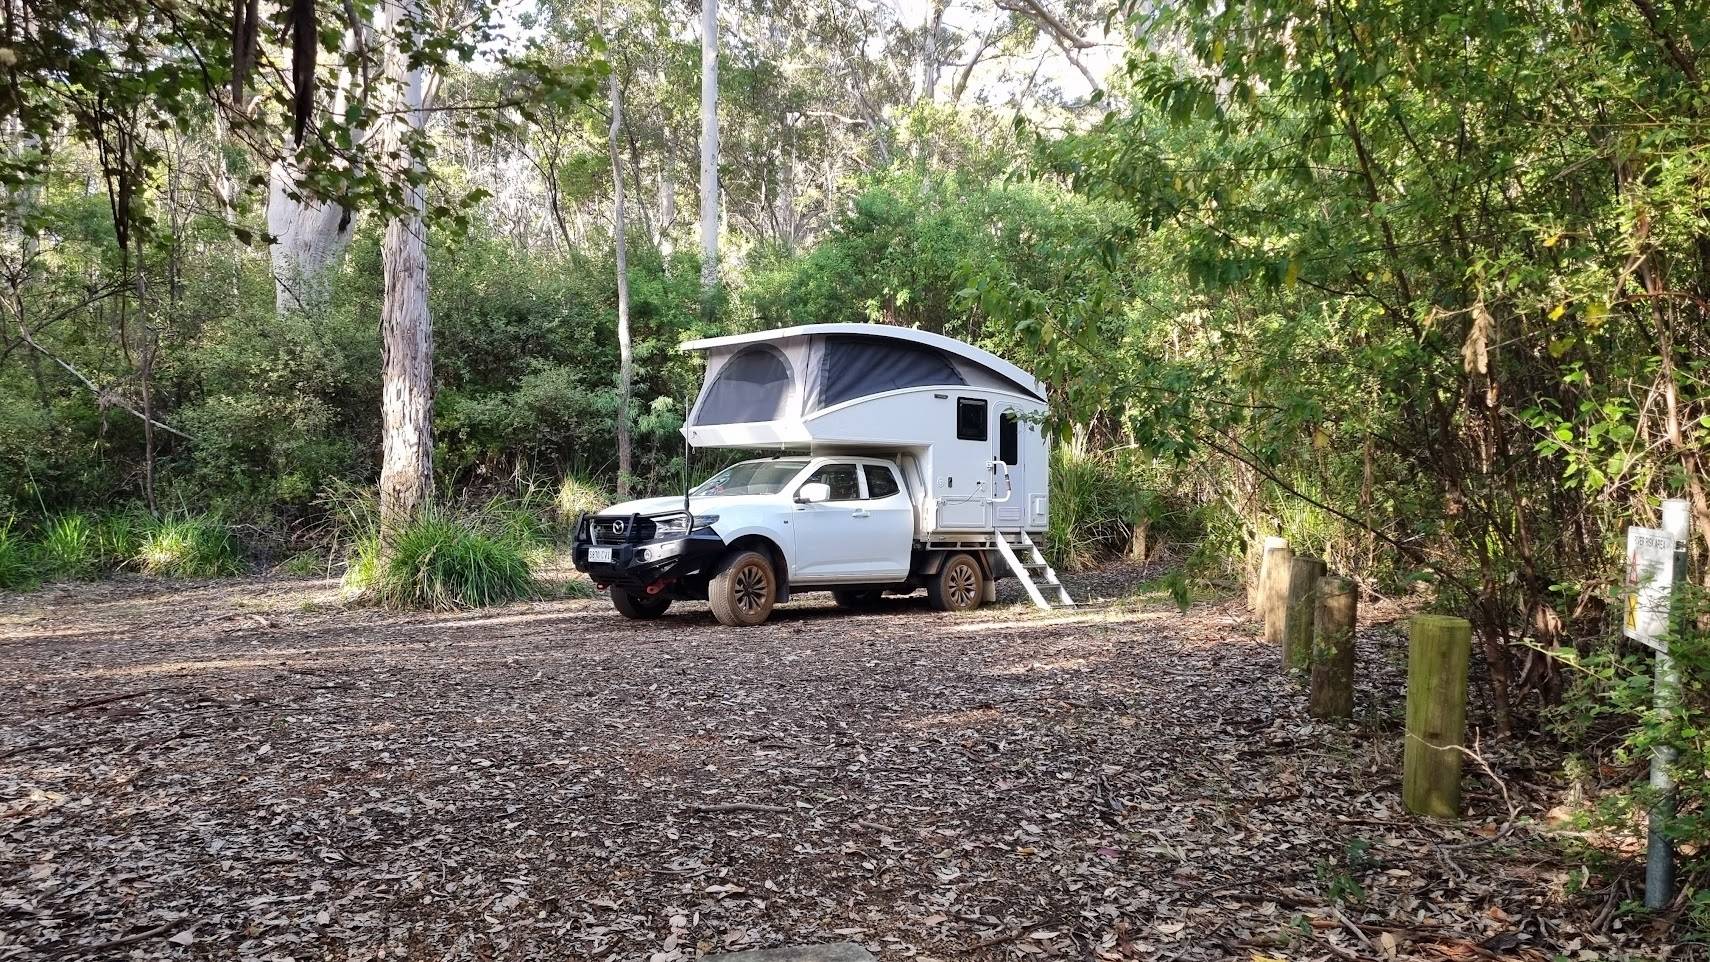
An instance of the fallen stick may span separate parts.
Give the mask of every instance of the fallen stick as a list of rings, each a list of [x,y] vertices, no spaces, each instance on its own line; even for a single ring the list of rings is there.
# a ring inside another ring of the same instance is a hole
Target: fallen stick
[[[747,812],[781,814],[791,813],[792,809],[782,806],[743,802],[708,804],[693,804],[686,807],[687,811],[700,814],[715,814],[739,812]]]
[[[117,741],[119,736],[106,736],[94,739],[51,742],[37,742],[20,746],[0,754],[0,760],[8,759],[34,750],[53,750],[63,748],[78,748],[87,747],[105,742]]]
[[[1329,905],[1329,910],[1347,931],[1369,950],[1378,952],[1377,948],[1365,934],[1359,925],[1350,920],[1336,905]]]
[[[176,921],[168,921],[148,930],[125,937],[93,945],[85,945],[68,946],[61,952],[62,956],[87,952],[94,952],[113,949],[141,942],[159,936],[175,925]]]
[[[47,717],[57,716],[84,709],[96,707],[120,701],[144,696],[155,692],[155,690],[142,690],[78,702],[43,714]]]

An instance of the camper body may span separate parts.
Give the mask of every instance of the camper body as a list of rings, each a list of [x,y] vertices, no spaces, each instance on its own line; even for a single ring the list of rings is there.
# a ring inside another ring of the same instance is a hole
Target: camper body
[[[879,325],[833,323],[688,342],[683,349],[707,352],[706,380],[683,431],[693,448],[741,448],[768,455],[734,465],[688,494],[618,504],[580,522],[574,552],[576,566],[610,591],[615,607],[630,617],[654,617],[677,598],[707,599],[722,623],[754,624],[764,620],[773,604],[803,590],[831,590],[842,606],[866,605],[884,593],[926,589],[936,608],[970,609],[991,598],[994,580],[1008,573],[997,542],[1004,532],[1042,532],[1050,516],[1044,389],[1035,378],[988,352],[937,334]]]

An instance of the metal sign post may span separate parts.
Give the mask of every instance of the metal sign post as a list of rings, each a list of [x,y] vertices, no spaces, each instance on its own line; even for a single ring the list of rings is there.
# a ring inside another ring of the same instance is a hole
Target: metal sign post
[[[1663,502],[1661,529],[1628,528],[1627,589],[1623,634],[1655,650],[1654,702],[1661,719],[1670,717],[1679,698],[1679,676],[1667,647],[1671,628],[1681,628],[1672,600],[1675,581],[1687,579],[1688,503],[1681,498]],[[1650,771],[1650,784],[1654,798],[1649,815],[1645,898],[1646,908],[1661,909],[1672,898],[1673,880],[1672,846],[1665,831],[1674,814],[1674,788],[1671,771],[1678,752],[1666,742],[1654,748]]]

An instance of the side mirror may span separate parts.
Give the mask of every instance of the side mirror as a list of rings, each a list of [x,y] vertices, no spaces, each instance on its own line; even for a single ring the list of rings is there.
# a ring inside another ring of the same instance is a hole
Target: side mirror
[[[798,490],[794,500],[800,503],[818,503],[828,501],[830,497],[830,489],[828,484],[820,482],[813,482],[802,485]]]

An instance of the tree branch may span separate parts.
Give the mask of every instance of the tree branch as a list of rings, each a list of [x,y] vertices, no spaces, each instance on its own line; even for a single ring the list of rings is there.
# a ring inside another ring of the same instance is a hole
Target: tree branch
[[[20,320],[17,328],[25,343],[69,373],[95,394],[100,401],[113,404],[148,424],[190,441],[196,439],[181,431],[144,414],[127,402],[117,393],[105,390],[67,362],[52,353],[35,341],[29,330]]]

